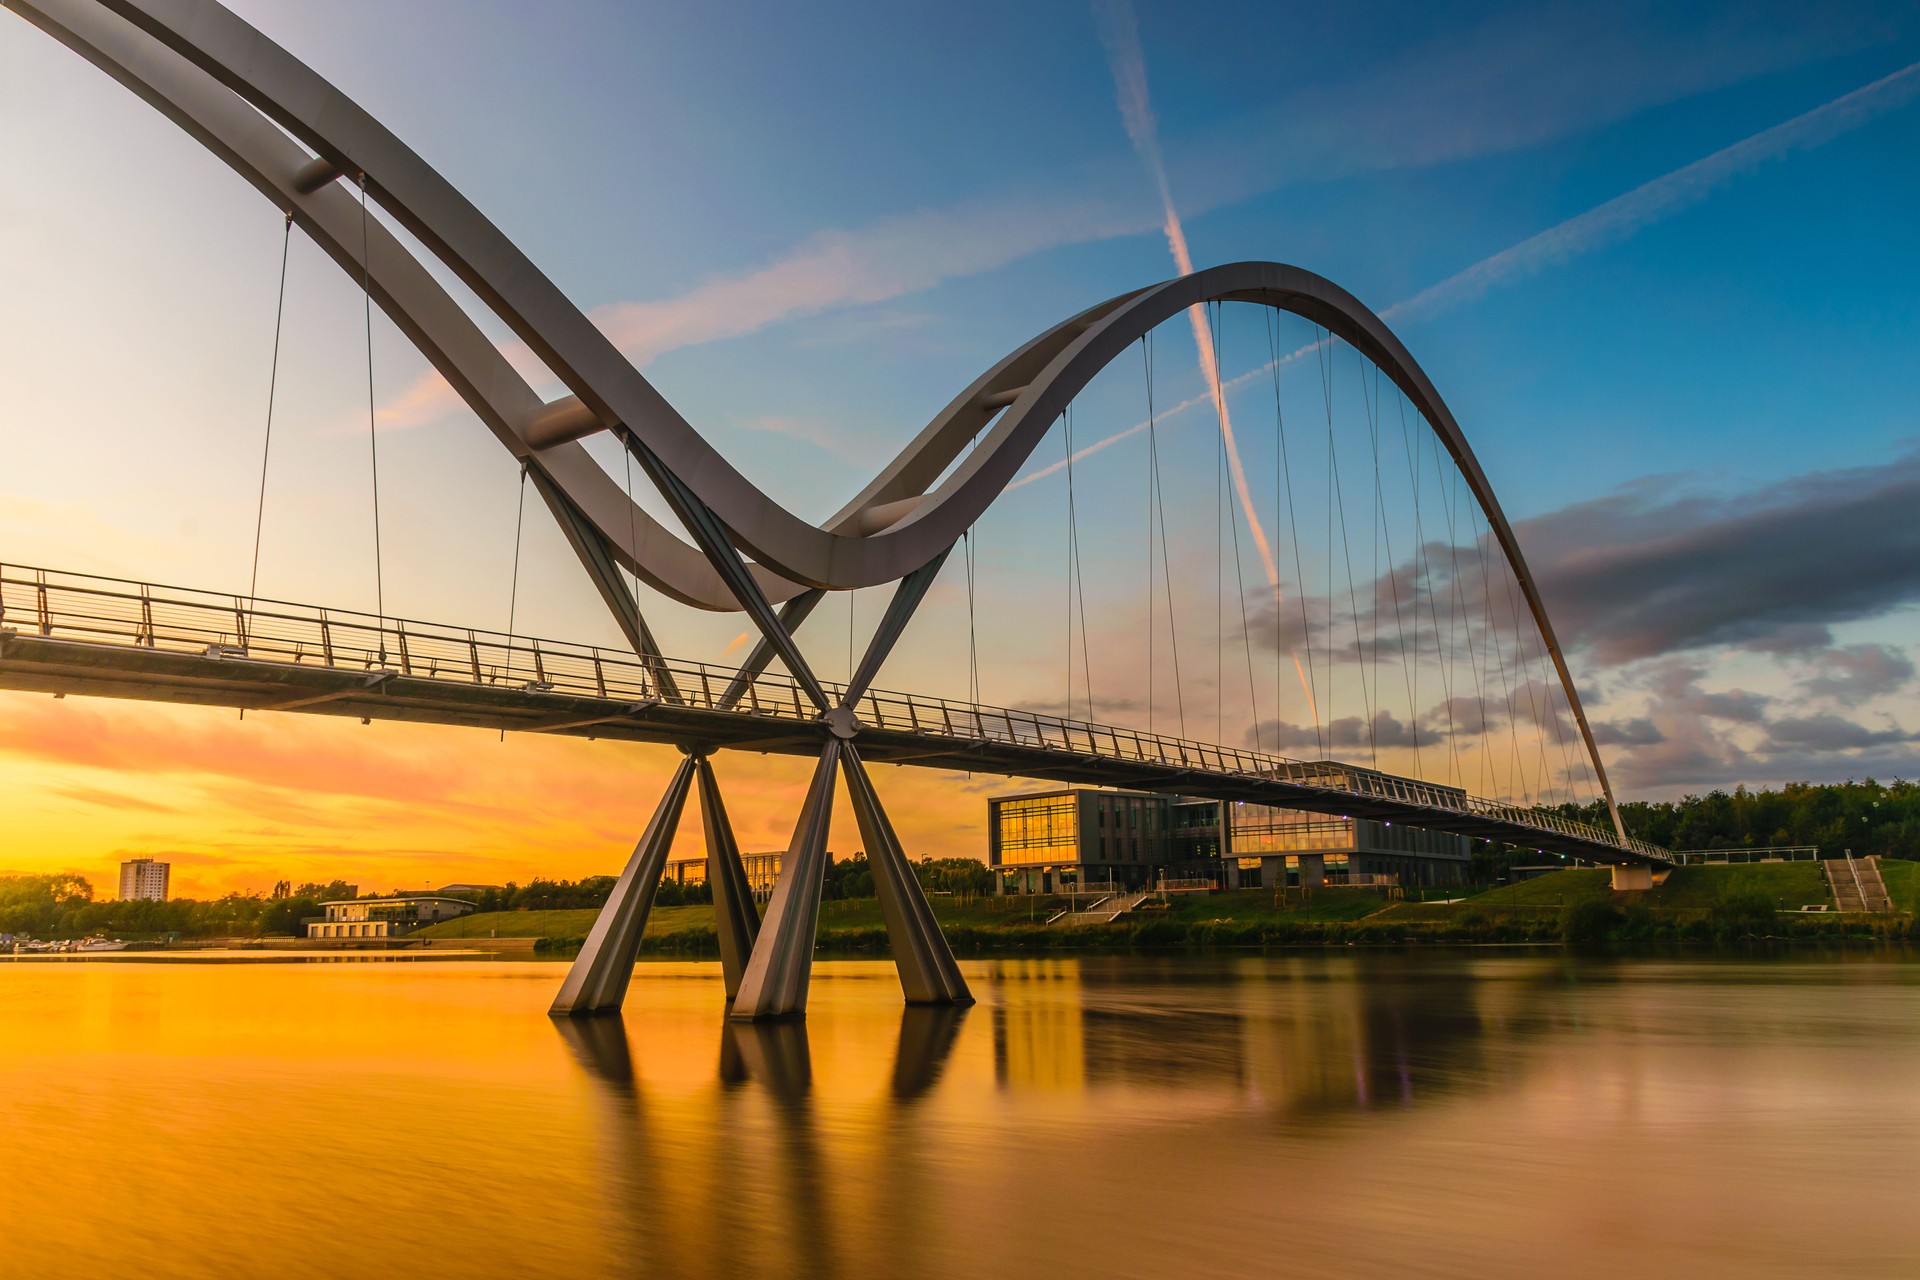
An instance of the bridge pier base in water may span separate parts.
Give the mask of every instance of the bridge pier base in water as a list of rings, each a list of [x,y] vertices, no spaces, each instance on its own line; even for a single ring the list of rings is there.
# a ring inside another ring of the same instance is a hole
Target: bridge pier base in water
[[[579,1016],[617,1011],[623,1003],[644,930],[696,768],[696,760],[691,755],[682,761],[574,962],[550,1010],[551,1016]]]
[[[760,924],[745,869],[724,810],[710,763],[703,754],[689,754],[673,775],[654,814],[602,910],[549,1011],[555,1017],[575,1017],[619,1011],[628,988],[650,910],[653,905],[689,790],[698,781],[726,994],[730,1001],[735,995]]]
[[[805,1015],[827,857],[826,847],[837,773],[844,771],[905,999],[912,1005],[971,1005],[972,997],[861,760],[850,741],[835,735],[826,741],[775,888],[729,1016],[736,1019],[767,1019]]]
[[[1614,864],[1611,868],[1611,888],[1615,891],[1633,891],[1650,890],[1653,886],[1653,869],[1649,864],[1629,865]]]

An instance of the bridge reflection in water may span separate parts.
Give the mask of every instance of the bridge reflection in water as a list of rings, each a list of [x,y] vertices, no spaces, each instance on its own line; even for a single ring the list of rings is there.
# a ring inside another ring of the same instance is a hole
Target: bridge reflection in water
[[[968,966],[985,1007],[893,1007],[871,964],[825,962],[821,973],[830,996],[807,1021],[721,1022],[710,1077],[718,1091],[695,1090],[677,1018],[662,1022],[657,985],[635,984],[636,1015],[554,1023],[596,1097],[597,1186],[615,1239],[646,1275],[746,1274],[772,1269],[788,1275],[886,1274],[909,1256],[966,1255],[971,1231],[999,1229],[950,1211],[954,1178],[999,1182],[1006,1162],[1041,1168],[1095,1131],[1108,1143],[1156,1142],[1186,1126],[1255,1120],[1255,1132],[1324,1127],[1373,1109],[1403,1110],[1505,1080],[1489,1063],[1523,1061],[1526,1031],[1564,1025],[1545,1002],[1567,982],[1557,962],[1530,962],[1498,984],[1462,982],[1457,963],[1438,974],[1429,959],[1343,961],[1314,956],[1295,960],[1009,959]],[[1055,1211],[1015,1199],[993,1209],[1040,1228]],[[1148,1191],[1152,1170],[1116,1166],[1106,1171],[1137,1195]],[[982,1117],[982,1091],[1001,1097],[999,1121]]]
[[[227,1272],[297,1277],[357,1274],[398,1257],[446,1275],[881,1276],[1245,1274],[1250,1258],[1298,1275],[1406,1275],[1411,1258],[1444,1275],[1708,1274],[1716,1257],[1772,1260],[1743,1274],[1911,1274],[1903,1188],[1884,1169],[1919,1153],[1920,987],[1894,958],[1683,963],[1459,953],[1012,959],[966,965],[977,1007],[902,1010],[885,962],[823,961],[809,1019],[722,1026],[713,965],[643,964],[625,1018],[538,1019],[561,977],[558,965],[520,962],[299,964],[0,963],[0,1166],[52,1174],[14,1177],[0,1201],[0,1270],[19,1275],[169,1273],[155,1261],[204,1258],[213,1240]],[[311,1236],[314,1188],[330,1198],[324,1240]],[[1808,1188],[1820,1188],[1823,1230],[1805,1230]],[[137,1171],[141,1214],[122,1212]]]

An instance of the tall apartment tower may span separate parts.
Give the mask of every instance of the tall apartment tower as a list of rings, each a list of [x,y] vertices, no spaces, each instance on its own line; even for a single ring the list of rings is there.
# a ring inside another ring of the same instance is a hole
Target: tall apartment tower
[[[170,863],[140,858],[121,863],[118,899],[123,901],[136,900],[166,901],[169,893]]]

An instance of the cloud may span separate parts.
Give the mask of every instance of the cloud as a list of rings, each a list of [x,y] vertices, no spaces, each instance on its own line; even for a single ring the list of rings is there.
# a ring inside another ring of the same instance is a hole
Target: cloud
[[[1499,17],[1383,60],[1343,84],[1303,83],[1271,105],[1176,140],[1164,168],[1190,216],[1282,187],[1389,170],[1415,169],[1534,146],[1714,88],[1885,39],[1892,33],[1836,18],[1816,8],[1780,10],[1759,24],[1740,15],[1692,17],[1650,7],[1630,20],[1601,6],[1566,5]],[[642,365],[673,348],[740,336],[779,322],[842,307],[888,301],[955,278],[985,273],[1046,249],[1165,229],[1164,210],[1142,198],[1122,157],[1109,156],[972,201],[896,214],[857,229],[821,231],[778,259],[744,271],[718,273],[672,299],[604,305],[591,314],[610,338]],[[1149,107],[1126,114],[1129,132],[1161,150]],[[1121,80],[1122,103],[1145,103],[1143,79],[1137,100]],[[1107,7],[1102,21],[1110,40],[1115,30]]]
[[[1920,96],[1919,62],[1658,178],[1486,258],[1380,313],[1389,322],[1426,320],[1478,298],[1496,287],[1526,279],[1581,255],[1607,247],[1706,198],[1718,187],[1767,161],[1818,146]],[[1319,349],[1317,342],[1277,357],[1220,384],[1219,411],[1224,415],[1225,395]],[[1195,339],[1203,344],[1202,374],[1208,390],[1177,403],[1155,416],[1160,424],[1202,405],[1215,403],[1213,375],[1206,374],[1211,341],[1200,326]],[[1142,421],[1075,450],[1074,463],[1148,429],[1149,422]],[[1007,486],[1011,490],[1061,471],[1068,463],[1063,459],[1035,469]],[[1168,233],[1179,259],[1185,255],[1185,241],[1169,205]],[[1270,581],[1277,575],[1262,535],[1261,546]],[[1236,471],[1236,482],[1245,505],[1244,475]],[[1830,640],[1823,633],[1809,643],[1824,645]]]
[[[53,793],[79,803],[110,809],[164,814],[178,812],[177,807],[141,798],[122,790],[112,790],[80,785],[53,788]]]
[[[1646,746],[1658,744],[1665,741],[1665,735],[1651,718],[1642,717],[1623,721],[1597,721],[1591,725],[1596,743],[1603,746]]]
[[[1811,657],[1817,673],[1802,683],[1802,689],[1810,695],[1832,699],[1846,706],[1855,706],[1879,696],[1899,691],[1912,682],[1916,674],[1915,665],[1906,654],[1890,646],[1878,644],[1863,644],[1834,649]]]
[[[1358,716],[1340,717],[1318,729],[1278,720],[1262,722],[1258,739],[1265,749],[1281,751],[1393,748],[1404,748],[1436,746],[1444,741],[1443,735],[1434,729],[1431,718],[1420,725],[1418,731],[1386,710],[1379,710],[1369,719]]]
[[[1742,494],[1718,497],[1688,491],[1672,479],[1652,481],[1520,523],[1518,533],[1561,637],[1607,665],[1728,643],[1757,649],[1806,648],[1828,639],[1833,624],[1879,616],[1920,596],[1920,453],[1910,453],[1887,464],[1813,473]]]
[[[1624,679],[1646,693],[1645,716],[1596,723],[1596,739],[1604,745],[1622,749],[1610,754],[1611,771],[1622,789],[1665,796],[1696,788],[1740,784],[1771,785],[1798,779],[1834,780],[1878,774],[1911,775],[1920,760],[1912,748],[1920,738],[1890,721],[1871,727],[1826,710],[1797,708],[1776,717],[1767,713],[1783,699],[1742,690],[1710,691],[1700,687],[1706,668],[1671,659],[1630,672]]]
[[[1895,726],[1874,731],[1830,712],[1782,718],[1768,723],[1765,749],[1776,754],[1788,751],[1836,752],[1915,741],[1915,736]]]

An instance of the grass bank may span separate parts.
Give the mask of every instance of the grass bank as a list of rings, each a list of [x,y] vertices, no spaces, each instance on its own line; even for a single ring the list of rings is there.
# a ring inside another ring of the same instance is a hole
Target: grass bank
[[[1857,938],[1919,939],[1920,863],[1887,861],[1882,866],[1896,914],[1866,917],[1799,911],[1831,902],[1818,864],[1810,862],[1686,867],[1649,892],[1614,893],[1606,870],[1565,870],[1447,902],[1389,902],[1372,890],[1333,888],[1283,894],[1258,889],[1174,897],[1164,905],[1150,904],[1109,924],[1047,925],[1047,918],[1068,905],[1066,898],[932,898],[931,907],[959,954],[1166,947],[1558,942],[1573,930],[1584,941],[1708,943],[1758,937],[1824,939]],[[592,909],[483,913],[425,928],[417,936],[448,938],[497,936],[536,937],[544,949],[567,949],[583,942],[597,913]],[[822,902],[819,943],[824,950],[853,954],[886,952],[885,925],[876,899]],[[646,954],[717,955],[712,909],[700,906],[658,907],[650,915],[642,946]]]

